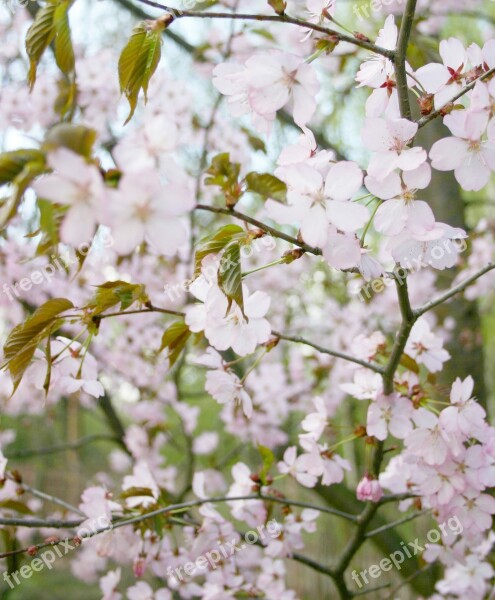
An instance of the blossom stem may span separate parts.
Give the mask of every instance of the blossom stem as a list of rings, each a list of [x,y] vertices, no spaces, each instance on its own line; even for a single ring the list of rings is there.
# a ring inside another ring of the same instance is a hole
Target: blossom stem
[[[242,277],[246,277],[247,276],[266,269],[279,264],[282,264],[287,261],[286,257],[281,257],[281,258],[267,264],[248,271],[242,273]]]
[[[365,239],[370,227],[374,220],[374,218],[382,202],[378,202],[372,213],[372,214],[364,230],[360,241],[361,247],[364,247]],[[373,200],[377,199],[378,198],[373,198]]]

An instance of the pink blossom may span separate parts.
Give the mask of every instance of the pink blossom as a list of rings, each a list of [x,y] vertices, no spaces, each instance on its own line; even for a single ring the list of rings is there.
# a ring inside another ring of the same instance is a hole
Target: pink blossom
[[[400,169],[404,171],[413,171],[422,165],[427,159],[426,151],[419,147],[408,148],[418,129],[418,124],[404,119],[395,119],[367,118],[362,133],[363,141],[367,148],[373,152],[367,174],[381,182],[396,169]]]
[[[466,50],[460,41],[454,37],[441,41],[439,49],[443,64],[437,63],[431,63],[424,66],[417,70],[416,77],[428,93],[433,93],[435,96],[435,108],[438,109],[442,107],[462,89],[462,82],[463,74],[466,69],[468,61]]]
[[[158,251],[166,256],[173,256],[187,240],[186,230],[181,218],[193,208],[194,198],[189,188],[181,182],[163,184],[155,170],[143,170],[142,171],[125,173],[119,183],[118,190],[108,190],[110,206],[108,222],[112,229],[115,250],[120,254],[129,254],[146,240]]]
[[[76,246],[91,241],[98,223],[98,216],[101,212],[104,193],[104,187],[102,179],[97,167],[93,164],[89,164],[84,158],[64,148],[59,148],[48,155],[48,164],[55,172],[44,176],[33,184],[34,189],[39,197],[60,204],[70,206],[63,220],[60,232],[62,241],[67,244]]]
[[[430,151],[430,156],[433,168],[442,171],[454,170],[455,176],[460,185],[467,191],[479,191],[487,184],[491,173],[495,168],[495,142],[489,140],[483,141],[483,135],[486,129],[488,117],[485,113],[470,113],[461,110],[453,112],[445,117],[444,122],[454,136],[441,139],[434,144]]]

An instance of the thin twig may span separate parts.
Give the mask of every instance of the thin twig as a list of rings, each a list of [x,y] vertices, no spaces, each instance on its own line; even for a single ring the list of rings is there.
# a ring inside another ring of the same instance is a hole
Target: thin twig
[[[492,68],[466,86],[443,106],[430,114],[423,117],[418,120],[418,128],[421,128],[431,121],[439,116],[443,116],[446,106],[454,103],[474,88],[477,82],[482,81],[492,76],[495,72],[495,68]]]
[[[435,299],[414,311],[415,318],[418,318],[427,312],[445,302],[454,296],[462,292],[474,282],[485,274],[494,269],[495,269],[495,263],[489,263],[488,265],[478,271],[473,275]]]
[[[339,351],[328,349],[303,338],[299,336],[291,336],[280,333],[273,330],[272,334],[279,339],[300,344],[306,345],[315,349],[321,353],[352,362],[377,373],[383,373],[383,368],[379,365],[373,362],[368,362],[366,361]]]
[[[175,9],[151,0],[138,0],[139,2],[155,8],[169,12],[175,19],[186,18],[216,19],[227,20],[235,19],[245,21],[272,22],[286,24],[290,24],[315,31],[330,36],[333,40],[338,41],[346,42],[381,55],[391,59],[394,57],[394,51],[384,48],[365,40],[313,23],[286,15],[270,15],[238,13],[223,12],[191,11]]]

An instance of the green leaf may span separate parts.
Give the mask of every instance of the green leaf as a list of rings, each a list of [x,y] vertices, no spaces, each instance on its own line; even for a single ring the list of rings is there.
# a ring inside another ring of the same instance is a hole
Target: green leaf
[[[180,320],[173,323],[163,334],[161,346],[158,353],[161,353],[166,347],[168,350],[168,357],[171,367],[175,364],[191,335],[191,332],[183,320]]]
[[[149,82],[158,65],[161,54],[162,32],[165,26],[161,20],[155,21],[142,21],[134,28],[132,34],[120,56],[118,67],[120,87],[121,91],[126,97],[130,106],[130,113],[125,123],[132,118],[137,104],[139,92],[142,88],[146,102]]]
[[[143,496],[150,497],[154,497],[152,490],[148,488],[144,488],[132,487],[122,492],[120,495],[121,498],[124,499],[135,497],[139,497]]]
[[[13,188],[10,196],[0,209],[0,230],[4,228],[9,221],[16,215],[19,204],[26,190],[35,178],[43,173],[47,170],[44,162],[32,161],[34,162],[27,162],[22,169],[12,181]]]
[[[195,265],[194,278],[198,277],[201,273],[201,267],[203,259],[210,254],[215,254],[220,252],[231,242],[236,239],[240,240],[246,236],[246,233],[241,226],[231,224],[221,228],[212,234],[199,241],[195,256]]]
[[[287,7],[287,3],[283,0],[268,0],[268,3],[278,15],[282,15],[284,14]]]
[[[44,162],[44,154],[40,150],[32,149],[21,149],[0,154],[0,185],[12,182],[16,176],[20,174],[26,165],[31,162]]]
[[[75,57],[71,39],[71,35],[68,17],[68,11],[70,6],[69,2],[66,0],[57,5],[53,19],[53,24],[55,31],[55,56],[57,65],[64,75],[70,75],[74,70],[75,64]]]
[[[241,253],[240,255],[241,245],[238,241],[234,241],[227,246],[222,256],[218,273],[218,282],[219,286],[229,300],[229,309],[234,300],[240,308],[243,313],[244,311],[242,284]]]
[[[415,360],[411,357],[408,355],[404,353],[401,358],[400,363],[403,366],[408,370],[416,374],[419,374],[420,370],[419,366]]]
[[[54,25],[54,19],[57,8],[57,4],[53,2],[49,3],[37,11],[34,21],[27,31],[25,44],[30,63],[30,67],[28,77],[31,90],[36,80],[36,72],[38,64],[46,49],[54,38],[56,33]]]
[[[58,246],[59,240],[59,230],[64,215],[66,211],[52,202],[41,198],[37,198],[37,205],[40,213],[39,222],[39,229],[37,235],[41,233],[41,237],[36,252],[37,256],[46,254],[50,255],[54,254]]]
[[[33,515],[33,512],[28,506],[21,502],[14,500],[6,500],[1,502],[0,503],[0,508],[15,511],[22,514],[29,515]]]
[[[239,163],[234,163],[230,161],[230,155],[227,153],[223,153],[214,157],[210,166],[207,171],[210,176],[205,179],[205,185],[214,186],[219,186],[224,193],[227,206],[232,207],[236,204],[242,194],[242,190],[239,181],[239,177],[241,166]]]
[[[258,450],[260,454],[263,461],[263,466],[260,472],[260,478],[262,483],[266,485],[267,484],[266,479],[269,471],[273,465],[275,461],[275,457],[273,453],[269,448],[262,445],[258,444]]]
[[[141,284],[133,284],[123,281],[118,280],[113,282],[107,282],[101,285],[97,286],[97,291],[93,300],[86,307],[92,309],[91,316],[96,316],[117,305],[120,304],[120,310],[123,311],[130,307],[133,303],[138,302],[144,304],[149,300],[145,292],[145,286]]]
[[[14,384],[13,394],[19,385],[26,369],[30,363],[36,349],[40,342],[47,337],[63,323],[63,319],[58,318],[60,314],[74,307],[72,302],[64,298],[58,298],[50,300],[37,309],[25,322],[18,325],[11,331],[4,345],[4,361],[0,368],[8,368]]]
[[[264,141],[260,138],[252,134],[248,128],[242,127],[241,130],[246,136],[251,147],[256,151],[260,151],[266,154],[266,145]]]
[[[42,149],[46,152],[51,152],[61,147],[66,148],[84,157],[89,158],[92,153],[94,143],[97,137],[96,131],[83,125],[75,125],[68,123],[60,123],[51,128],[46,134]]]
[[[276,177],[268,173],[264,173],[260,174],[255,172],[251,172],[246,177],[247,189],[252,192],[257,193],[265,199],[271,198],[283,202],[286,200],[287,191],[287,187],[285,183]]]

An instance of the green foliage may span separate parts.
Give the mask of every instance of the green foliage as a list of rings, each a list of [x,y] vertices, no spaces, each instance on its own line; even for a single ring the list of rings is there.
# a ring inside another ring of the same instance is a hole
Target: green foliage
[[[283,202],[286,200],[287,191],[287,187],[285,183],[276,177],[268,173],[261,173],[251,172],[246,177],[247,189],[260,195],[265,199],[271,198]]]
[[[287,3],[283,0],[268,0],[268,3],[278,15],[282,15],[284,14],[287,7]]]
[[[55,33],[54,45],[55,51],[55,57],[57,65],[62,72],[68,76],[74,71],[75,63],[75,57],[71,39],[71,35],[68,15],[68,11],[70,4],[67,0],[65,0],[58,4],[55,10],[53,22]]]
[[[206,178],[205,184],[211,186],[217,186],[221,188],[225,196],[227,207],[233,207],[237,203],[242,194],[242,190],[239,181],[240,170],[241,168],[240,164],[231,162],[229,153],[223,153],[214,157],[207,173],[211,176]]]
[[[162,341],[159,353],[168,348],[168,354],[167,356],[171,367],[175,364],[191,335],[191,332],[183,320],[178,320],[171,325],[164,333],[162,337]]]
[[[107,282],[98,286],[96,293],[93,299],[87,306],[91,311],[91,317],[100,315],[107,310],[120,304],[120,310],[124,311],[136,302],[144,304],[149,300],[146,294],[144,285],[140,284],[133,284],[123,281],[118,280],[111,282]]]
[[[120,56],[118,67],[120,87],[121,91],[126,97],[130,106],[130,112],[125,123],[131,119],[136,109],[139,93],[142,88],[146,102],[149,82],[157,67],[161,56],[162,33],[167,23],[162,18],[155,21],[143,21],[134,27],[132,34],[122,52]]]
[[[219,253],[230,243],[235,240],[240,240],[246,237],[246,233],[241,226],[231,224],[221,228],[212,234],[202,239],[198,244],[195,255],[195,265],[194,278],[198,277],[201,273],[201,265],[204,258],[209,255]]]
[[[226,247],[221,259],[218,274],[218,283],[220,288],[228,298],[230,307],[234,300],[244,313],[243,293],[242,288],[241,247],[241,243],[237,240],[232,242]]]
[[[269,448],[262,445],[258,445],[258,450],[261,456],[263,463],[262,469],[259,474],[261,481],[263,485],[268,485],[267,476],[271,468],[275,462],[275,457],[273,452]]]
[[[72,151],[88,159],[92,155],[93,147],[97,137],[96,131],[83,125],[76,125],[68,123],[61,123],[54,126],[46,133],[44,142],[41,148],[46,152],[50,152],[62,147]]]
[[[20,150],[4,153],[0,155],[0,186],[9,183],[13,186],[9,195],[3,199],[0,209],[0,229],[3,229],[12,218],[16,215],[18,207],[25,191],[36,177],[46,171],[45,160],[43,152],[31,149]]]
[[[26,50],[29,58],[30,66],[28,78],[31,89],[36,81],[37,67],[47,47],[53,42],[56,62],[61,71],[67,76],[72,75],[74,68],[74,53],[71,39],[68,15],[70,4],[69,0],[50,0],[45,6],[39,9],[32,24],[26,33]]]
[[[33,149],[21,149],[0,154],[0,185],[12,182],[22,171],[27,164],[33,162],[44,162],[44,155],[41,151]]]
[[[14,386],[13,393],[17,389],[38,345],[53,332],[60,327],[63,322],[59,315],[73,307],[72,302],[64,298],[56,298],[48,301],[38,308],[25,322],[18,325],[11,331],[4,345],[4,361],[1,365],[1,369],[8,368],[12,378]]]

